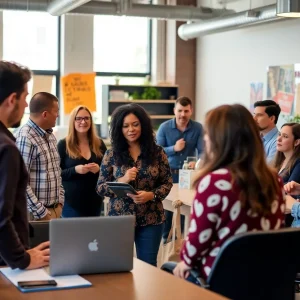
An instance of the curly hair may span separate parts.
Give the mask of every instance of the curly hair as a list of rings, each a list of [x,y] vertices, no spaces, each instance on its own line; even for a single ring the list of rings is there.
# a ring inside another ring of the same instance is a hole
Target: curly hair
[[[141,135],[138,141],[140,145],[141,149],[141,157],[143,161],[148,164],[152,164],[155,160],[156,144],[155,137],[153,129],[150,118],[146,111],[140,105],[136,104],[126,104],[118,107],[114,110],[111,117],[110,132],[110,136],[112,149],[114,153],[116,164],[119,166],[128,164],[128,144],[126,139],[123,134],[122,130],[124,119],[128,114],[133,114],[139,119],[141,126]]]

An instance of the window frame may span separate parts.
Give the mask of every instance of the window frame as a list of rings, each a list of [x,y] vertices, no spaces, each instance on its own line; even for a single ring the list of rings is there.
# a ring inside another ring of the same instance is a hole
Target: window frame
[[[33,75],[50,76],[55,76],[56,80],[55,81],[55,95],[59,100],[59,104],[61,107],[61,101],[60,97],[61,85],[60,81],[61,75],[61,16],[58,17],[58,21],[57,46],[57,70],[31,70],[31,71]],[[60,113],[59,116],[57,120],[57,125],[60,125],[62,117]]]

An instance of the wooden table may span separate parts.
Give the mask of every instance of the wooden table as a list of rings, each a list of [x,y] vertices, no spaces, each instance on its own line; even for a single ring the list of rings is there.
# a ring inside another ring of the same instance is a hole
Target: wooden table
[[[96,299],[105,300],[194,300],[204,299],[206,300],[225,300],[227,298],[204,289],[169,274],[139,260],[134,259],[134,268],[132,272],[124,273],[104,274],[88,275],[82,276],[92,283],[93,287],[64,290],[42,292],[22,293],[0,273],[0,300],[7,300],[66,300],[70,299],[75,300],[81,300],[83,299],[90,300]]]

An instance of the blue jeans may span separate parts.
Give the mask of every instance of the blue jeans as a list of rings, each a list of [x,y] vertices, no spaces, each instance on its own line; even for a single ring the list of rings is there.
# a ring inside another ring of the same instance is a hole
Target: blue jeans
[[[73,208],[66,202],[65,202],[63,207],[62,214],[62,218],[68,218],[83,217],[87,217],[87,215],[85,215]],[[99,207],[99,213],[95,215],[98,216],[100,216],[101,211],[101,207]]]
[[[137,258],[141,260],[154,266],[157,266],[157,257],[161,240],[162,239],[163,223],[158,225],[137,226],[135,229],[135,242]]]

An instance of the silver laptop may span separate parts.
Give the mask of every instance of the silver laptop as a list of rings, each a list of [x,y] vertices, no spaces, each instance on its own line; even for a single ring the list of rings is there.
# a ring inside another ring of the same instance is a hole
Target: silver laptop
[[[135,216],[112,216],[110,217],[69,218],[63,219],[54,219],[50,221],[50,255],[49,274],[53,276],[62,275],[87,274],[96,273],[122,272],[133,270],[133,254],[134,238]]]

